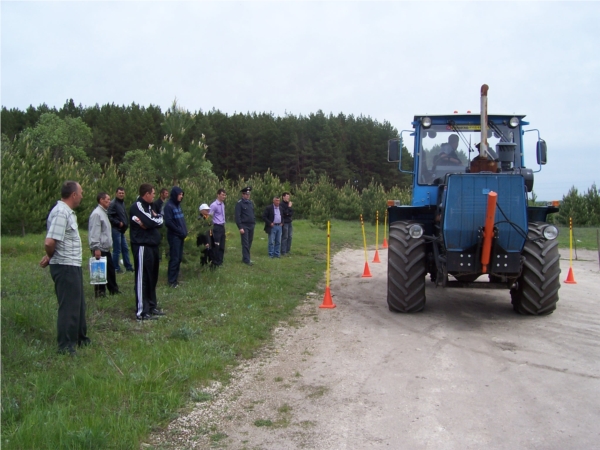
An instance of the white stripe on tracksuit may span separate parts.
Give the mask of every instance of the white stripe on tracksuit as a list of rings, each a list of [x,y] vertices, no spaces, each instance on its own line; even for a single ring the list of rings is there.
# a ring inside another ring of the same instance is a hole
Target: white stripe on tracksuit
[[[137,280],[137,290],[136,294],[137,306],[137,311],[136,316],[141,317],[143,310],[143,285],[144,263],[144,252],[145,246],[139,246],[138,253],[138,265],[136,274]]]

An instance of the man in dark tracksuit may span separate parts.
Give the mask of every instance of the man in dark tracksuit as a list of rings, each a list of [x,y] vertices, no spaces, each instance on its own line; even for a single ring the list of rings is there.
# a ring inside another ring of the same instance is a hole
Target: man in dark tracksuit
[[[149,184],[141,184],[139,191],[139,196],[130,208],[130,238],[134,257],[135,277],[136,315],[137,320],[153,320],[164,313],[157,308],[156,289],[159,271],[159,252],[158,248],[161,238],[159,229],[163,224],[163,216],[153,211],[152,204],[155,194],[153,186]]]
[[[188,232],[183,212],[180,205],[184,195],[183,191],[179,186],[174,186],[171,191],[169,200],[164,207],[164,223],[167,229],[167,238],[169,245],[168,282],[170,287],[174,288],[178,287],[178,278],[180,269],[180,265],[183,257],[184,242]]]
[[[281,254],[282,256],[290,253],[293,233],[292,218],[293,214],[293,210],[292,206],[293,204],[290,200],[290,192],[283,192],[281,199],[281,204],[283,224],[282,229]]]
[[[240,233],[242,249],[242,262],[251,266],[253,263],[250,258],[250,250],[252,245],[255,223],[254,206],[250,198],[251,187],[247,186],[241,190],[242,197],[235,206],[235,221]]]

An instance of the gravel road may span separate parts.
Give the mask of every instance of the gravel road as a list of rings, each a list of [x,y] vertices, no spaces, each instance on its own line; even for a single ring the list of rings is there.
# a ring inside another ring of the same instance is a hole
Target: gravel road
[[[545,317],[524,317],[513,313],[508,290],[437,289],[428,282],[426,311],[410,315],[390,313],[386,303],[387,251],[379,249],[381,264],[368,262],[372,278],[363,278],[364,251],[346,250],[333,256],[331,290],[336,309],[319,309],[324,292],[309,294],[297,311],[294,325],[275,329],[273,342],[260,356],[239,366],[230,385],[212,385],[213,401],[195,404],[191,412],[173,422],[163,433],[153,436],[147,447],[170,449],[214,448],[279,450],[284,449],[568,449],[592,449],[600,446],[600,276],[597,252],[579,251],[573,269],[577,284],[562,284],[556,313]],[[561,259],[561,280],[565,281],[570,261]]]

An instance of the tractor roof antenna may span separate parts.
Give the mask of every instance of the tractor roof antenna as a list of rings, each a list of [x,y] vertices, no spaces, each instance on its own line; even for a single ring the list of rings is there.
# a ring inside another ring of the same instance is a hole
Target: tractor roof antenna
[[[480,155],[483,159],[487,159],[488,155],[487,130],[488,115],[487,110],[487,93],[489,88],[487,84],[483,84],[481,87],[481,130],[480,151]]]

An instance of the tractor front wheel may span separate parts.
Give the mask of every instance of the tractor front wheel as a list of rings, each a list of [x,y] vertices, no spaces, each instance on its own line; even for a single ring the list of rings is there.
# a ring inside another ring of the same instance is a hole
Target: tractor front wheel
[[[549,315],[556,309],[556,304],[559,300],[558,293],[560,286],[559,276],[560,272],[558,245],[558,240],[544,240],[543,235],[543,229],[547,224],[540,222],[532,222],[528,224],[529,230],[523,251],[524,261],[521,275],[517,280],[511,291],[512,304],[515,311],[524,315]]]
[[[389,231],[388,260],[388,291],[387,300],[390,311],[407,313],[422,311],[426,303],[425,291],[426,261],[425,242],[423,238],[412,238],[409,233],[410,226],[417,222],[400,221],[392,224]]]

